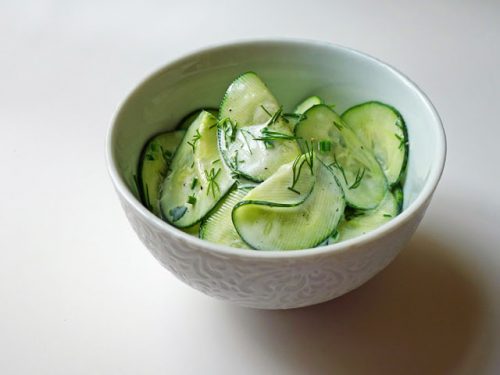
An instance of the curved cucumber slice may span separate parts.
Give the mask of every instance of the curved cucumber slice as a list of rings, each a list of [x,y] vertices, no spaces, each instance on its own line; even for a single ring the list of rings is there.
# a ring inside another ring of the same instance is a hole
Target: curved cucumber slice
[[[313,173],[315,164],[314,155],[310,153],[297,157],[295,161],[281,166],[272,177],[254,188],[245,197],[245,201],[262,202],[276,206],[294,206],[300,204],[305,201],[310,194],[314,186],[316,179]]]
[[[178,127],[177,125],[177,129],[188,129],[189,127],[204,109],[197,109],[189,113],[180,121]],[[215,117],[218,117],[218,110],[213,108],[208,108],[204,110],[210,113]]]
[[[198,237],[199,237],[200,227],[200,223],[198,223],[194,225],[189,227],[184,228],[180,228],[182,231],[193,236]]]
[[[293,179],[293,168],[291,164],[283,166],[277,173],[249,193],[233,210],[232,218],[235,227],[242,239],[252,247],[261,250],[284,250],[301,249],[316,246],[330,236],[337,226],[343,214],[345,203],[343,193],[334,176],[326,166],[316,159],[312,168],[305,164],[297,180],[305,179],[304,188],[311,185],[313,179],[312,189],[309,194],[302,191],[294,201],[285,191]],[[283,184],[283,176],[285,168],[288,173],[288,184]],[[267,195],[267,191],[273,191],[275,196]],[[311,170],[315,171],[313,176]],[[280,188],[284,191],[278,192]]]
[[[290,126],[289,121],[281,117],[281,110],[275,98],[255,73],[246,73],[235,80],[229,87],[221,104],[219,116],[221,120],[218,133],[219,148],[227,165],[232,169],[235,174],[256,182],[261,182],[270,176],[282,165],[292,161],[301,153]]]
[[[320,97],[316,96],[311,96],[302,101],[300,104],[298,104],[294,111],[295,114],[302,114],[306,112],[309,109],[316,105],[323,104],[324,104],[324,102]]]
[[[387,183],[383,172],[374,157],[363,145],[354,133],[331,108],[326,105],[317,105],[306,111],[305,116],[296,126],[295,134],[307,142],[313,143],[319,150],[317,155],[334,173],[343,189],[347,203],[353,207],[361,209],[373,209],[383,200],[387,190]]]
[[[229,118],[238,128],[251,125],[266,123],[272,115],[280,109],[280,105],[264,83],[254,72],[247,72],[238,77],[231,83],[226,92],[220,105],[219,116],[220,119]]]
[[[249,249],[248,245],[243,241],[234,227],[232,220],[232,211],[235,205],[241,201],[242,199],[252,188],[236,188],[230,191],[225,198],[220,201],[209,216],[203,220],[200,229],[200,238],[216,243],[230,246],[238,248],[242,248]]]
[[[408,138],[405,123],[399,112],[394,108],[379,102],[368,102],[353,107],[349,109],[342,115],[342,119],[350,126],[367,149],[371,151],[381,166],[387,179],[389,184],[393,186],[403,178],[406,166],[408,153]]]
[[[190,227],[202,219],[228,191],[234,182],[229,171],[220,159],[217,147],[216,128],[217,118],[203,110],[189,128],[175,154],[171,164],[171,172],[163,182],[160,200],[160,207],[162,215],[168,222],[180,228]]]
[[[395,194],[388,190],[385,197],[376,209],[367,211],[359,211],[351,210],[351,212],[346,212],[344,220],[342,220],[337,228],[338,236],[332,239],[329,243],[334,243],[357,237],[375,229],[389,221],[400,213],[400,206]]]
[[[158,203],[161,184],[166,175],[172,158],[185,133],[183,130],[163,133],[155,136],[147,142],[141,154],[138,170],[139,181],[138,182],[141,199],[144,205],[157,216],[160,216],[160,211]]]

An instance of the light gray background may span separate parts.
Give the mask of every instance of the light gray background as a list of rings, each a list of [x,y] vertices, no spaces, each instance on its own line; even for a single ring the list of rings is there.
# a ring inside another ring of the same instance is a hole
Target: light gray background
[[[0,364],[0,374],[457,374],[500,374],[500,169],[498,165],[500,82],[500,1],[276,1],[218,2],[162,1],[111,2],[93,1],[0,1]],[[393,264],[363,287],[332,302],[294,311],[271,312],[243,309],[213,300],[182,284],[161,267],[138,241],[125,219],[106,172],[104,160],[104,138],[112,116],[123,98],[144,76],[171,59],[209,44],[245,38],[274,36],[298,37],[326,40],[359,49],[387,61],[411,77],[431,97],[441,115],[447,131],[449,150],[444,176],[430,208],[415,237]]]

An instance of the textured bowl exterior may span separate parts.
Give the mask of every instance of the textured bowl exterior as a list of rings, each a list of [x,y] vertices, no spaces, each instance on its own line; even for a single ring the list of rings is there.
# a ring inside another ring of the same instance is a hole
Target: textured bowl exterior
[[[130,223],[141,240],[159,262],[179,279],[194,288],[210,296],[246,307],[266,309],[286,309],[307,306],[327,301],[342,295],[360,286],[388,265],[405,245],[416,229],[426,209],[428,202],[419,209],[411,219],[403,223],[398,228],[371,242],[369,246],[355,244],[341,251],[316,254],[308,257],[268,258],[246,257],[244,249],[240,256],[230,256],[218,253],[193,243],[181,235],[176,236],[166,232],[152,223],[125,199],[121,197],[122,206]]]

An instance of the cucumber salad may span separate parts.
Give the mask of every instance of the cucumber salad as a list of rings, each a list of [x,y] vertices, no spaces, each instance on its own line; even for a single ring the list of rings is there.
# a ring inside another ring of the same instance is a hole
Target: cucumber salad
[[[397,110],[389,105],[374,101],[355,105],[340,115],[317,95],[309,97],[287,113],[262,80],[252,71],[240,76],[230,84],[218,109],[201,109],[188,114],[174,130],[156,135],[147,142],[140,157],[136,181],[141,201],[151,212],[177,228],[211,242],[239,248],[261,250],[285,250],[304,249],[336,243],[367,233],[398,215],[402,211],[403,195],[402,190],[409,150],[407,133],[404,120]]]

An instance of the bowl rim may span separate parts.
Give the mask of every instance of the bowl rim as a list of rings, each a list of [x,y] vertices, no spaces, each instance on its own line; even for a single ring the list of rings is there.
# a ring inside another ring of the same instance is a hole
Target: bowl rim
[[[274,259],[312,257],[342,252],[360,247],[380,238],[411,220],[416,213],[431,197],[437,186],[442,175],[446,159],[446,136],[440,116],[429,98],[415,82],[390,64],[363,52],[331,42],[298,38],[253,38],[213,44],[184,54],[180,57],[172,60],[154,71],[139,82],[120,104],[116,110],[106,136],[106,162],[109,175],[118,194],[127,201],[142,218],[159,230],[178,237],[197,246],[197,250],[231,257],[255,259],[259,258]],[[190,235],[171,225],[157,217],[146,208],[142,204],[132,193],[119,173],[116,161],[113,155],[113,144],[118,118],[131,98],[145,85],[157,76],[177,65],[202,55],[219,50],[246,47],[269,47],[273,45],[300,47],[312,46],[329,49],[333,49],[365,59],[396,76],[401,81],[420,98],[433,118],[433,127],[435,128],[437,157],[432,163],[426,182],[414,201],[396,217],[370,232],[357,237],[334,244],[320,247],[285,251],[281,250],[268,250],[264,251],[254,250],[249,251],[210,242]]]

